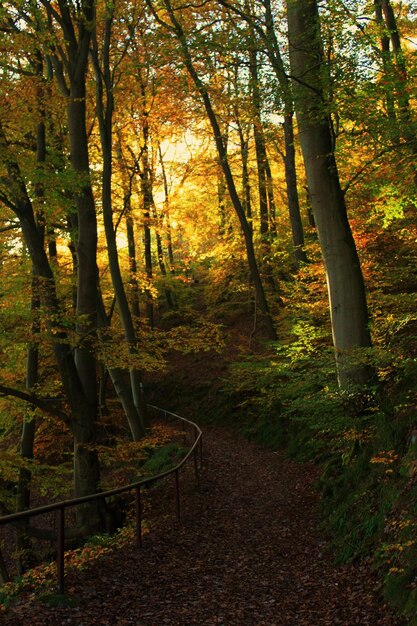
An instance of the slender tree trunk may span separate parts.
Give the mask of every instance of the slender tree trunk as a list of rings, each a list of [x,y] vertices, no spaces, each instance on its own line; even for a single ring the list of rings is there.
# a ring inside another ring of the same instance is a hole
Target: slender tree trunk
[[[300,141],[302,149],[313,210],[326,271],[333,336],[339,384],[344,387],[352,383],[369,383],[372,373],[370,369],[355,362],[352,353],[358,348],[371,346],[365,289],[358,256],[347,216],[344,198],[340,185],[334,153],[334,146],[321,78],[321,61],[323,57],[317,4],[315,0],[288,0],[287,4],[291,73],[294,80],[294,92]]]
[[[93,345],[96,328],[97,302],[97,265],[96,260],[97,238],[97,229],[95,205],[92,189],[89,181],[90,173],[88,151],[88,142],[86,129],[85,86],[83,82],[79,85],[74,85],[68,102],[68,117],[71,163],[75,172],[81,177],[87,181],[76,196],[78,223],[77,256],[78,265],[77,282],[77,321],[76,328],[79,339],[75,354],[77,367],[85,393],[92,404],[97,403],[97,388],[96,365]]]
[[[117,136],[117,148],[116,153],[122,178],[123,192],[123,213],[125,217],[126,232],[128,245],[129,273],[129,302],[132,315],[137,321],[140,317],[139,290],[139,285],[137,275],[138,268],[137,263],[134,223],[132,213],[132,187],[135,171],[129,172],[123,155],[122,144],[120,135]]]
[[[125,195],[126,209],[126,229],[128,245],[129,269],[130,301],[130,306],[133,316],[136,320],[140,320],[139,285],[137,277],[138,268],[137,266],[136,245],[134,228],[134,224],[131,212],[131,204],[130,195],[128,202]]]
[[[303,262],[307,262],[307,256],[304,249],[304,233],[301,216],[297,186],[297,181],[295,165],[295,152],[293,122],[293,114],[291,110],[285,117],[283,123],[285,143],[285,171],[287,195],[294,251],[294,255],[297,263]]]
[[[140,419],[140,415],[145,415],[146,405],[143,410],[139,416],[132,392],[132,385],[127,384],[128,376],[131,377],[131,372],[124,368],[112,366],[107,366],[107,370],[112,382],[115,391],[124,411],[130,430],[133,440],[137,441],[142,438],[145,432],[146,424]],[[102,298],[100,293],[98,305],[98,315],[99,339],[105,344],[112,345],[112,338],[110,334],[110,326]],[[137,381],[140,393],[141,378]]]
[[[274,291],[276,287],[272,272],[271,259],[271,235],[273,231],[271,218],[269,201],[271,196],[268,190],[268,183],[270,182],[272,192],[272,180],[268,182],[268,169],[271,176],[266,150],[266,145],[261,113],[261,95],[259,85],[259,80],[257,52],[252,43],[249,53],[249,64],[251,92],[253,115],[253,127],[258,178],[259,210],[261,243],[260,241],[260,265],[266,279]],[[251,36],[253,41],[254,37],[253,30]],[[273,197],[272,202],[274,207]]]
[[[227,203],[227,186],[222,166],[220,162],[217,162],[216,174],[217,176],[217,194],[218,204],[219,226],[219,235],[223,236],[231,233],[231,228],[230,217],[228,216]],[[228,142],[229,136],[228,129],[227,127],[222,136],[226,154],[228,150]]]
[[[164,221],[168,255],[169,263],[170,267],[169,268],[171,274],[175,275],[175,264],[173,251],[172,238],[170,218],[169,205],[169,195],[168,182],[164,162],[160,145],[159,145],[158,149],[159,157],[162,173],[163,182],[164,190]]]
[[[252,217],[251,194],[249,170],[248,164],[249,162],[249,149],[250,127],[248,123],[244,124],[242,120],[242,115],[239,104],[240,91],[239,80],[240,64],[236,63],[234,66],[233,80],[234,84],[235,102],[233,111],[234,115],[234,123],[237,127],[240,147],[240,153],[242,165],[242,185],[241,189],[242,205],[249,224],[252,228]]]
[[[101,75],[99,64],[96,40],[94,38],[94,58],[97,92],[96,96],[97,114],[99,122],[103,161],[102,184],[102,207],[110,271],[117,304],[122,322],[129,354],[133,359],[138,357],[138,350],[136,333],[123,283],[119,262],[116,237],[113,221],[112,194],[112,126],[114,103],[111,80],[110,61],[110,42],[112,22],[111,17],[106,20],[105,37],[103,48],[103,66]],[[130,411],[128,418],[133,438],[137,440],[145,435],[146,419],[146,405],[143,395],[143,388],[141,374],[137,366],[133,365],[129,368],[130,375],[131,391],[136,409],[136,415]],[[106,93],[106,104],[104,107],[103,96],[103,81]]]
[[[217,202],[218,208],[219,222],[218,231],[220,236],[225,235],[226,231],[226,183],[224,177],[223,171],[220,165],[216,167],[217,171]]]
[[[259,86],[258,66],[257,53],[252,44],[249,53],[249,67],[251,79],[250,81],[251,89],[253,113],[253,127],[258,177],[259,210],[260,226],[260,232],[263,244],[267,243],[267,235],[269,232],[269,222],[266,171],[266,152],[265,141],[261,116],[261,98]]]
[[[251,225],[252,215],[250,181],[248,164],[249,154],[249,138],[244,136],[243,128],[237,115],[236,120],[238,130],[240,146],[240,151],[242,163],[242,196],[243,200],[242,203],[247,220]]]
[[[137,75],[139,80],[142,140],[140,163],[138,165],[143,206],[143,238],[144,246],[145,268],[147,283],[145,290],[146,300],[146,318],[151,328],[154,328],[154,304],[152,291],[153,279],[152,246],[151,220],[153,200],[152,193],[152,169],[149,157],[149,110],[147,100],[147,87],[146,80],[143,75],[143,68],[138,66]]]
[[[32,324],[32,331],[33,339],[31,344],[28,348],[26,366],[26,389],[30,392],[38,382],[38,374],[39,352],[36,342],[36,337],[40,331],[40,325],[38,317],[40,304],[38,293],[37,276],[32,277],[32,288],[31,311],[33,319]],[[28,460],[32,460],[36,426],[36,422],[33,409],[28,408],[25,414],[23,423],[20,447],[20,454],[23,459]],[[31,471],[23,466],[19,471],[19,476],[16,501],[16,510],[21,511],[30,507],[30,497]]]
[[[76,329],[78,336],[78,346],[75,351],[75,362],[84,394],[88,402],[84,402],[84,410],[78,405],[73,405],[74,421],[72,428],[74,439],[74,476],[75,492],[78,497],[96,492],[99,488],[100,474],[98,457],[93,447],[96,442],[96,423],[98,412],[98,395],[96,363],[94,352],[94,340],[97,329],[97,285],[98,281],[96,257],[97,241],[97,228],[95,206],[90,180],[87,133],[86,128],[85,91],[85,74],[79,84],[72,85],[68,106],[68,117],[71,163],[75,172],[87,181],[76,196],[78,222],[77,255],[77,303],[76,312],[77,318]],[[100,525],[101,516],[100,505],[96,503],[77,507],[77,518],[80,526]]]
[[[276,211],[274,195],[274,191],[273,178],[269,158],[266,152],[265,167],[266,185],[268,206],[269,226],[270,233],[275,236],[277,232],[276,223]]]
[[[141,189],[143,201],[143,237],[144,245],[145,267],[147,282],[147,286],[145,290],[146,298],[146,317],[149,325],[152,329],[154,326],[154,308],[152,291],[151,291],[153,280],[152,246],[152,238],[150,225],[151,217],[151,199],[149,191],[149,181],[144,170],[141,174]],[[145,163],[145,168],[147,167]]]
[[[391,60],[390,45],[390,39],[386,32],[382,8],[382,4],[381,0],[374,0],[374,5],[376,21],[381,31],[381,47],[383,67],[386,78],[384,90],[385,91],[386,109],[388,118],[392,127],[392,131],[394,134],[394,143],[399,144],[399,139],[398,121],[396,115],[394,98],[390,83],[393,77],[393,69]]]
[[[152,199],[152,207],[153,217],[155,225],[155,232],[157,248],[157,253],[158,263],[161,275],[165,279],[167,276],[167,272],[164,257],[163,245],[162,240],[161,234],[162,226],[162,221],[157,211],[153,197],[153,191],[151,191]],[[175,304],[173,295],[168,285],[165,282],[164,291],[167,304],[170,309],[175,309]]]
[[[125,219],[126,231],[128,247],[129,273],[129,298],[130,308],[133,318],[140,319],[140,311],[139,284],[137,276],[138,271],[136,249],[134,222],[132,215],[132,206],[131,202],[132,194],[132,184],[133,176],[130,176],[128,185],[124,176],[123,179],[124,193],[123,208]],[[120,152],[120,162],[122,166],[122,175],[125,168],[124,162],[122,163],[123,158]]]
[[[45,165],[47,151],[46,147],[45,106],[44,102],[45,94],[45,87],[43,79],[43,61],[41,55],[37,53],[34,69],[39,82],[36,92],[36,96],[39,118],[36,135],[36,164],[39,177],[35,185],[35,194],[38,204],[38,216],[37,225],[40,238],[44,239],[45,228],[43,215],[44,203],[44,189],[41,176],[42,169]],[[26,390],[31,391],[38,382],[39,350],[36,342],[40,332],[40,318],[39,278],[32,267],[31,304],[31,321],[32,340],[28,348],[26,364]],[[34,410],[28,407],[23,420],[20,448],[20,454],[22,458],[29,461],[33,459],[33,453],[36,425]],[[16,500],[16,510],[21,511],[30,507],[30,490],[32,474],[29,468],[22,467],[19,471]],[[18,533],[18,548],[25,549],[28,545],[24,529],[22,534]]]

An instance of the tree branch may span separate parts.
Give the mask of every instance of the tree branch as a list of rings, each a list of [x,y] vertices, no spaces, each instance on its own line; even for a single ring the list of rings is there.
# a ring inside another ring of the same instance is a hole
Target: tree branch
[[[35,394],[31,394],[27,392],[4,385],[0,384],[0,397],[12,397],[20,399],[45,412],[61,419],[66,422],[68,421],[68,415],[65,413],[56,406],[57,398],[38,398]]]

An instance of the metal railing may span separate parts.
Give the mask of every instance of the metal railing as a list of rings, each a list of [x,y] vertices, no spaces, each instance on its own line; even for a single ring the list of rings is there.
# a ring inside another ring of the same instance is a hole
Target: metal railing
[[[68,508],[132,491],[135,493],[136,544],[139,549],[142,545],[142,505],[141,490],[171,475],[175,477],[176,516],[179,522],[181,518],[181,513],[179,479],[179,472],[192,455],[194,460],[194,468],[197,484],[199,484],[198,454],[201,464],[203,453],[203,438],[201,429],[193,422],[176,414],[152,405],[148,405],[149,408],[163,414],[166,419],[170,416],[181,421],[182,425],[182,431],[185,437],[185,429],[187,424],[191,428],[194,435],[194,441],[187,453],[175,467],[161,473],[121,487],[77,498],[66,500],[51,504],[0,517],[0,525],[13,524],[45,513],[57,511],[57,555],[56,559],[58,587],[60,594],[64,593],[64,583],[65,573],[64,569],[65,539],[65,510]]]

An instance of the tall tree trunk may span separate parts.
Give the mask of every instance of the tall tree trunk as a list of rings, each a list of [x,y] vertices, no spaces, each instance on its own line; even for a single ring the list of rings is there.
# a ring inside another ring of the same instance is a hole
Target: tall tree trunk
[[[242,205],[249,224],[251,224],[252,218],[251,193],[248,163],[249,155],[249,138],[245,137],[242,126],[238,117],[236,115],[236,121],[238,129],[240,147],[240,151],[242,163],[242,199],[243,197]]]
[[[242,165],[242,185],[241,189],[242,205],[247,219],[250,226],[252,225],[252,217],[251,194],[249,170],[249,149],[250,125],[243,122],[241,108],[239,104],[240,91],[239,80],[240,64],[235,62],[233,76],[233,83],[235,95],[235,101],[233,111],[234,117],[233,121],[237,128],[239,138],[240,150],[240,154]]]
[[[39,315],[40,303],[37,277],[33,274],[32,281],[31,312],[32,318],[31,332],[32,340],[27,352],[26,367],[26,388],[30,393],[38,382],[39,351],[36,341],[40,331]],[[35,410],[29,406],[25,410],[23,421],[20,444],[20,455],[23,460],[30,462],[33,458],[36,427]],[[31,543],[28,532],[29,519],[16,528],[16,542],[18,557],[17,563],[19,574],[23,574],[31,560]],[[23,466],[19,469],[16,497],[16,512],[30,509],[30,501],[32,473],[29,467]]]
[[[77,321],[76,328],[79,339],[75,354],[76,362],[82,384],[86,395],[93,405],[97,400],[97,388],[96,365],[93,345],[96,328],[97,304],[97,265],[96,260],[97,238],[97,227],[95,205],[90,179],[87,131],[86,133],[85,85],[82,80],[79,84],[73,85],[68,105],[68,117],[70,148],[70,158],[73,169],[85,182],[76,196],[78,222],[77,255],[78,266],[77,281]]]
[[[145,173],[147,166],[145,162],[144,170],[141,174],[141,189],[143,201],[143,236],[144,246],[145,266],[147,285],[145,289],[146,301],[146,316],[148,324],[152,329],[154,326],[154,307],[152,291],[153,275],[152,250],[152,240],[150,224],[151,218],[151,211],[152,205],[149,186],[150,182],[147,176],[149,172]]]
[[[269,231],[268,199],[267,192],[266,165],[266,152],[265,141],[261,116],[261,99],[259,83],[257,52],[252,43],[249,53],[249,66],[251,81],[250,79],[253,114],[253,127],[258,177],[259,211],[260,227],[260,234],[263,241],[263,246],[268,243],[267,235]]]
[[[251,94],[253,114],[253,127],[258,178],[259,209],[260,227],[260,256],[261,258],[260,265],[266,279],[274,291],[276,287],[272,272],[271,259],[271,235],[273,232],[272,223],[274,223],[271,218],[269,202],[271,198],[272,184],[272,180],[268,180],[268,171],[269,173],[269,178],[272,179],[267,156],[265,138],[261,114],[261,94],[259,86],[259,77],[257,51],[254,45],[254,37],[253,28],[251,34],[252,43],[249,52],[249,65]],[[272,203],[274,208],[273,195],[272,197]],[[267,188],[270,183],[270,190]]]
[[[168,183],[165,166],[160,145],[159,144],[158,151],[162,174],[164,190],[164,216],[165,234],[166,238],[168,255],[169,263],[170,267],[169,268],[171,274],[175,275],[175,265],[172,241],[171,225],[170,221],[169,202],[169,194]]]
[[[220,236],[225,235],[226,231],[226,189],[227,189],[223,171],[220,165],[216,166],[217,182],[217,200],[219,220],[218,232]]]
[[[41,54],[37,53],[33,64],[35,74],[38,80],[38,85],[36,91],[36,97],[39,120],[36,133],[36,167],[39,178],[35,185],[35,194],[38,205],[38,216],[37,225],[40,238],[44,240],[45,226],[43,213],[44,205],[44,187],[42,181],[42,170],[45,165],[47,151],[46,147],[45,106],[45,86],[43,76],[43,60]],[[31,391],[38,382],[39,352],[37,341],[40,331],[40,311],[39,278],[32,267],[31,302],[31,325],[32,339],[28,349],[26,363],[26,390]],[[36,426],[35,415],[32,407],[28,408],[23,419],[20,447],[20,454],[22,458],[29,461],[33,459],[33,454]],[[22,467],[19,471],[16,500],[16,510],[21,511],[30,507],[30,489],[32,474],[29,468]],[[24,549],[28,547],[23,529],[23,534],[18,533],[18,547]]]
[[[112,126],[114,106],[114,102],[111,79],[110,60],[110,45],[112,22],[112,15],[106,20],[103,53],[102,69],[99,64],[97,40],[94,36],[93,43],[93,53],[96,76],[96,83],[97,89],[96,100],[97,114],[99,122],[103,161],[102,184],[102,207],[110,271],[117,304],[121,318],[129,353],[133,360],[138,357],[138,346],[136,334],[122,278],[119,262],[116,237],[113,221],[112,192]],[[136,416],[129,413],[128,420],[134,440],[138,440],[145,434],[146,420],[146,404],[144,398],[141,374],[137,366],[133,364],[129,369],[131,386],[131,391],[136,409]],[[104,104],[103,85],[105,89],[106,104]]]
[[[97,329],[97,285],[98,281],[96,257],[97,243],[97,228],[95,206],[90,180],[85,102],[85,74],[82,80],[72,86],[68,107],[68,117],[70,148],[70,159],[74,170],[82,179],[87,181],[76,196],[78,222],[77,257],[77,301],[76,314],[77,318],[76,329],[79,343],[75,351],[75,362],[84,394],[88,402],[84,404],[83,412],[78,405],[73,407],[74,419],[72,430],[74,437],[74,482],[76,495],[81,496],[91,494],[98,490],[100,473],[97,453],[92,448],[96,441],[96,423],[98,412],[98,394],[94,340]],[[77,507],[77,518],[80,526],[98,525],[100,521],[99,505],[96,503]]]
[[[128,380],[131,376],[131,372],[121,367],[111,366],[107,366],[107,370],[112,382],[115,391],[124,411],[130,430],[133,440],[137,441],[142,438],[145,432],[146,423],[140,419],[140,415],[145,415],[146,405],[139,416],[132,392],[132,384],[128,385]],[[112,338],[110,332],[110,325],[101,294],[99,294],[98,313],[99,338],[104,344],[113,345]],[[141,378],[137,381],[140,393]],[[139,402],[143,396],[142,392]]]
[[[164,253],[162,239],[161,235],[162,227],[162,220],[158,214],[156,206],[154,200],[153,196],[153,192],[151,189],[152,201],[152,212],[155,225],[155,232],[157,248],[157,253],[158,263],[161,275],[163,278],[167,278],[167,273],[166,266],[164,258]],[[165,296],[167,304],[170,309],[175,309],[175,304],[173,295],[167,283],[165,283],[164,288]]]
[[[277,231],[276,224],[276,211],[274,195],[274,189],[272,172],[269,159],[266,152],[265,164],[265,168],[266,186],[268,207],[269,225],[269,230],[272,235],[276,235]]]
[[[285,159],[284,157],[286,184],[289,213],[291,226],[292,238],[294,249],[294,255],[297,263],[303,262],[307,262],[307,256],[304,249],[304,233],[301,216],[297,186],[297,179],[295,165],[295,149],[294,142],[293,113],[291,111],[285,115],[283,126],[285,142]]]
[[[137,70],[137,74],[140,88],[140,101],[141,119],[142,141],[140,162],[137,163],[139,171],[140,182],[143,207],[143,234],[145,265],[147,284],[145,289],[146,301],[146,318],[151,328],[154,328],[154,301],[152,292],[153,278],[152,247],[151,220],[153,200],[152,191],[152,168],[149,157],[149,106],[147,100],[147,86],[146,79],[143,75],[143,69],[140,65]]]
[[[138,268],[137,264],[136,245],[134,227],[134,223],[132,215],[131,202],[131,195],[129,195],[129,200],[125,195],[126,217],[126,230],[128,246],[129,268],[130,303],[130,307],[132,312],[133,317],[139,320],[140,316],[139,285],[137,277]]]
[[[132,196],[132,185],[135,172],[128,172],[122,149],[121,137],[118,135],[116,153],[122,178],[123,192],[123,213],[125,216],[125,220],[128,248],[129,270],[129,302],[132,315],[137,321],[140,317],[139,292],[139,285],[137,277],[137,262],[134,223],[132,215],[132,206],[131,202]]]
[[[65,46],[50,49],[49,53],[57,82],[67,100],[67,115],[70,161],[78,186],[77,192],[74,196],[76,202],[78,234],[76,247],[77,261],[77,283],[76,328],[78,342],[74,352],[74,361],[68,355],[65,342],[56,355],[71,410],[70,427],[74,437],[74,488],[77,496],[87,495],[99,489],[99,464],[97,455],[92,449],[96,440],[96,422],[98,411],[96,365],[94,350],[94,340],[97,329],[97,266],[96,262],[97,228],[95,206],[90,177],[88,141],[86,125],[86,75],[92,30],[95,22],[95,4],[93,0],[85,0],[74,7],[62,0],[56,5],[49,1],[42,3],[48,16],[48,28],[57,28],[65,39]],[[96,502],[77,508],[77,517],[80,526],[91,527],[101,522],[103,504]],[[59,306],[55,302],[54,307],[59,311]],[[21,224],[24,231],[27,225]]]
[[[287,7],[291,72],[294,82],[294,92],[300,140],[306,171],[309,190],[326,272],[333,337],[339,384],[344,387],[352,383],[369,383],[372,373],[369,368],[355,362],[353,354],[356,348],[371,346],[365,289],[357,252],[348,220],[344,198],[340,185],[334,153],[333,140],[322,81],[322,62],[323,56],[318,11],[316,0],[288,0]]]
[[[391,130],[394,134],[394,143],[399,144],[399,135],[398,122],[395,110],[394,96],[390,84],[391,80],[392,82],[393,72],[390,49],[390,38],[386,31],[382,8],[382,0],[374,0],[374,5],[376,21],[381,31],[381,47],[383,67],[386,78],[384,85],[387,115],[391,125]]]

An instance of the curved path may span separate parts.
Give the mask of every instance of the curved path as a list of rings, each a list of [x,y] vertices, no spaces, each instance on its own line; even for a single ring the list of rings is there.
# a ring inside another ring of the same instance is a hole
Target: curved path
[[[152,509],[148,515],[155,520],[140,552],[132,546],[111,554],[74,577],[70,574],[67,586],[82,602],[79,607],[51,609],[35,603],[18,606],[6,619],[5,624],[40,626],[123,626],[127,625],[146,626],[397,626],[401,624],[383,603],[375,590],[375,581],[364,566],[346,566],[334,568],[317,531],[317,495],[312,486],[315,476],[314,466],[290,462],[283,455],[246,442],[236,434],[219,428],[207,428],[205,432],[205,460],[201,490],[194,486],[192,474],[181,477],[184,519],[180,527],[175,523],[172,481],[152,494]]]

